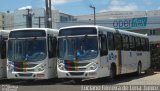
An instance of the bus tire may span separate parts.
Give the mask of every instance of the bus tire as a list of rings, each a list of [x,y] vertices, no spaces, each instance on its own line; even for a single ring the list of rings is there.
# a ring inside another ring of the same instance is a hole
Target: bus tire
[[[110,74],[109,78],[112,83],[115,79],[116,77],[116,68],[113,64],[110,69]]]
[[[137,75],[141,75],[141,73],[142,67],[140,66],[142,66],[141,63],[142,62],[139,62],[137,68]]]
[[[150,69],[146,69],[148,70],[145,70],[145,75],[150,75],[154,74],[154,71]]]

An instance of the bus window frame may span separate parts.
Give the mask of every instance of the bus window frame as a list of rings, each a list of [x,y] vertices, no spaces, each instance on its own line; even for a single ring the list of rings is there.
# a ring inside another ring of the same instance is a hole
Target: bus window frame
[[[105,34],[100,34],[99,37],[100,38],[100,56],[105,56],[105,55],[108,55],[108,43],[107,43],[107,38]],[[105,45],[105,46],[102,46],[102,43],[105,43],[103,45]],[[102,48],[102,47],[105,47],[105,49]],[[102,41],[102,38],[104,41]],[[106,41],[104,42],[104,41]]]
[[[122,42],[123,44],[122,35],[120,33],[114,33],[114,38],[115,50],[123,50],[123,45]],[[116,40],[119,39],[119,41]],[[121,38],[118,38],[119,37]],[[119,43],[120,43],[120,44],[119,45]],[[118,44],[118,45],[117,46],[117,44]]]
[[[108,50],[115,50],[115,45],[114,38],[114,34],[111,32],[107,32],[107,38]],[[112,42],[112,44],[110,45],[110,42]],[[111,46],[112,46],[113,47],[109,47]],[[111,38],[112,36],[112,40]],[[110,38],[109,39],[109,37],[110,37]]]
[[[122,34],[122,45],[123,43],[122,49],[126,51],[130,50],[129,41],[129,36],[124,34]]]

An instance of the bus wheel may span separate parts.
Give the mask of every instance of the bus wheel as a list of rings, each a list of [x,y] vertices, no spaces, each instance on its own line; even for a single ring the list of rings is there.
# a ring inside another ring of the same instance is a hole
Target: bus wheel
[[[141,63],[138,63],[137,71],[137,75],[141,75]]]
[[[115,79],[116,77],[116,68],[113,66],[111,66],[110,71],[110,77],[109,78],[112,83]]]
[[[150,69],[146,69],[148,70],[145,70],[145,74],[148,75],[154,74],[154,71]]]

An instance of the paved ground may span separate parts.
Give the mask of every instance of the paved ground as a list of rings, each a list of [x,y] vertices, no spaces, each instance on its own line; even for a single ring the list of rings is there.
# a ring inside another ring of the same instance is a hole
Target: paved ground
[[[133,91],[133,89],[137,89],[138,90],[142,88],[138,87],[137,88],[134,86],[141,85],[154,85],[157,87],[153,88],[160,91],[160,86],[159,89],[157,85],[160,85],[160,73],[155,73],[153,74],[148,75],[142,74],[141,76],[137,76],[133,74],[122,75],[117,77],[116,81],[112,82],[108,81],[110,80],[106,78],[91,80],[84,81],[78,84],[74,84],[76,83],[72,80],[67,80],[63,81],[58,79],[42,80],[36,81],[32,81],[14,80],[0,80],[1,87],[0,85],[0,91],[6,91],[8,90],[4,90],[4,88],[12,89],[11,91],[13,91],[13,89],[11,88],[17,88],[17,90],[14,89],[14,91],[80,91],[89,90],[89,91],[93,90],[97,90],[97,91],[101,90],[107,91],[108,89],[108,86],[123,86],[121,87],[128,86],[133,86],[135,87],[131,90],[129,91]],[[107,88],[103,89],[105,88],[102,89],[102,86]],[[148,91],[150,91],[149,89]],[[2,88],[3,86],[3,89]],[[124,88],[123,89],[124,91]]]

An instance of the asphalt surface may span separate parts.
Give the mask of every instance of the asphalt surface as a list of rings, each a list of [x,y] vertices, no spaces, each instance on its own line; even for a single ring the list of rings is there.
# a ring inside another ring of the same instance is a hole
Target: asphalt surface
[[[103,89],[97,87],[108,86],[114,86],[118,85],[122,86],[129,85],[135,86],[136,85],[156,85],[156,86],[160,85],[160,73],[154,73],[152,74],[143,74],[139,76],[138,76],[134,74],[129,74],[118,76],[116,80],[114,81],[109,81],[111,80],[107,78],[95,79],[83,81],[79,83],[75,83],[72,79],[64,79],[66,80],[58,79],[40,80],[13,80],[1,79],[0,82],[0,91],[7,91],[6,89],[3,88],[11,89],[9,91],[83,91],[90,90],[88,91],[96,90],[98,91]],[[159,90],[153,90],[156,91],[160,90],[160,88],[156,88]],[[104,90],[103,88],[104,91],[108,91],[109,90]]]

